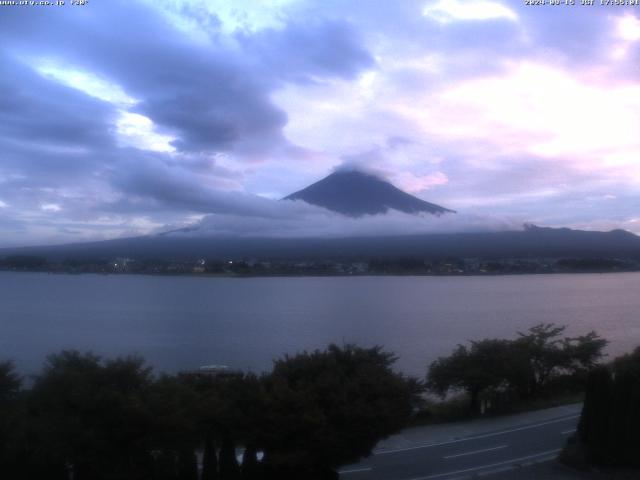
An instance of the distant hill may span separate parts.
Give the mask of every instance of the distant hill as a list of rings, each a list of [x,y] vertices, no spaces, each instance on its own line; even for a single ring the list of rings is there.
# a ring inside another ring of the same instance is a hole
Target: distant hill
[[[456,233],[421,235],[338,238],[269,238],[207,237],[183,235],[158,235],[55,246],[5,249],[0,250],[0,257],[15,254],[36,255],[56,260],[124,257],[171,260],[191,260],[200,258],[221,259],[356,259],[413,257],[426,259],[452,257],[515,258],[631,258],[640,259],[640,237],[625,231],[596,232],[528,226],[524,230],[486,233]]]
[[[310,204],[319,206],[346,215],[356,217],[367,215],[383,214],[391,209],[411,214],[423,212],[436,215],[455,212],[435,204],[424,201],[401,190],[390,183],[370,174],[355,170],[338,171],[311,185],[284,198],[284,200],[302,200]]]

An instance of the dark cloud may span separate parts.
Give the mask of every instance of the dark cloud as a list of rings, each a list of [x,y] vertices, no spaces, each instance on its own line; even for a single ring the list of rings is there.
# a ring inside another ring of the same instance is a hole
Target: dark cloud
[[[246,214],[261,210],[259,198],[227,191],[237,186],[242,174],[218,165],[215,154],[231,151],[237,160],[267,158],[270,152],[281,155],[305,155],[305,150],[289,144],[282,133],[288,116],[270,100],[273,91],[294,78],[350,77],[373,63],[351,27],[343,22],[315,22],[312,27],[296,24],[251,36],[245,33],[228,42],[218,38],[219,19],[186,5],[186,13],[211,35],[208,44],[193,39],[170,24],[168,19],[149,6],[136,2],[115,0],[80,9],[7,9],[0,18],[0,40],[6,47],[0,54],[0,65],[4,75],[0,79],[0,130],[2,190],[0,200],[7,204],[15,223],[24,214],[46,226],[50,224],[42,220],[55,214],[60,225],[65,218],[86,220],[105,215],[107,224],[119,215],[141,215],[173,222],[171,212]],[[62,69],[78,69],[118,86],[138,102],[127,110],[150,117],[158,130],[175,138],[172,144],[179,152],[171,155],[120,147],[117,137],[116,124],[120,108],[37,73],[32,66],[43,61]],[[43,214],[43,205],[56,205],[46,210]],[[75,231],[73,225],[63,231]]]
[[[476,212],[513,211],[536,217],[542,209],[558,208],[560,200],[572,210],[588,203],[593,216],[606,217],[606,211],[632,213],[608,193],[616,183],[611,178],[598,184],[597,173],[580,171],[572,163],[538,158],[505,159],[481,142],[447,142],[445,138],[429,138],[420,127],[420,119],[403,114],[415,99],[465,80],[500,74],[519,62],[537,62],[577,71],[591,68],[608,71],[614,80],[638,79],[638,42],[613,66],[608,62],[615,39],[615,22],[627,10],[592,8],[530,8],[503,1],[519,18],[443,23],[423,15],[425,0],[353,2],[349,0],[301,1],[282,7],[276,27],[224,31],[222,19],[203,4],[183,2],[176,12],[202,35],[191,35],[149,2],[112,0],[78,8],[5,8],[0,21],[0,225],[19,239],[25,228],[41,238],[70,238],[80,231],[107,236],[186,221],[193,214],[215,214],[208,220],[221,229],[240,231],[260,226],[271,231],[359,231],[359,227],[296,204],[287,206],[241,192],[248,185],[254,191],[284,196],[287,188],[323,176],[336,162],[368,169],[391,180],[399,172],[415,176],[446,175],[450,182],[432,187],[438,200],[456,209],[456,199],[484,199]],[[32,66],[43,61],[63,69],[78,69],[117,86],[138,103],[125,106],[104,101],[38,73]],[[155,131],[172,139],[173,153],[126,147],[116,125],[123,109],[151,118]],[[316,86],[321,93],[297,121],[328,131],[323,145],[306,145],[291,134],[293,111],[273,98],[293,85],[307,96]],[[359,98],[372,93],[356,88],[364,71],[373,71],[382,87],[367,108],[357,111]],[[425,118],[438,106],[423,104]],[[557,193],[542,198],[534,194],[555,189]],[[411,223],[397,218],[392,229]],[[384,227],[372,221],[368,231]],[[242,217],[257,219],[242,226]],[[635,198],[633,188],[623,198]],[[574,183],[565,191],[559,184]],[[335,113],[325,114],[327,104]]]
[[[0,69],[3,73],[0,79],[0,201],[7,205],[0,210],[3,216],[3,236],[7,242],[12,234],[21,237],[28,225],[41,225],[42,206],[48,204],[77,203],[77,196],[73,199],[59,196],[69,194],[72,190],[83,191],[81,205],[88,205],[97,178],[110,166],[109,157],[103,154],[117,148],[113,132],[113,123],[116,117],[115,109],[107,103],[43,77],[8,53],[3,51],[0,55]]]
[[[220,189],[218,185],[208,185],[206,177],[202,177],[193,172],[183,168],[162,155],[131,151],[127,160],[120,163],[121,168],[112,171],[109,178],[110,184],[127,197],[135,199],[142,199],[154,202],[158,210],[170,208],[192,212],[209,213],[216,212],[224,214],[251,214],[257,209],[256,204],[260,204],[260,198],[235,192],[231,192]]]
[[[362,40],[353,25],[342,21],[324,20],[326,21],[292,22],[283,29],[269,29],[250,36],[239,36],[240,40],[248,53],[260,59],[272,73],[283,79],[304,82],[314,81],[318,78],[336,77],[353,78],[364,69],[371,68],[376,64],[371,55],[362,45]]]
[[[201,236],[274,237],[299,238],[334,238],[360,236],[396,235],[463,232],[472,232],[518,230],[522,228],[522,221],[485,215],[452,215],[436,216],[428,214],[420,215],[391,211],[383,215],[369,215],[356,219],[316,207],[311,206],[301,201],[285,201],[263,200],[263,211],[255,210],[255,215],[216,214],[207,216],[187,231],[177,231],[172,235]]]
[[[113,146],[114,140],[111,131],[115,116],[115,110],[106,103],[90,97],[76,90],[48,80],[5,53],[0,53],[0,69],[3,73],[0,77],[0,138],[16,142],[41,143],[57,147],[92,148],[107,148]]]
[[[28,31],[31,41],[17,50],[27,54],[54,56],[72,65],[88,69],[121,85],[128,94],[139,100],[136,111],[149,117],[158,125],[176,136],[174,147],[185,152],[242,150],[245,140],[249,149],[265,151],[286,143],[280,131],[287,121],[287,115],[270,101],[270,95],[273,89],[292,76],[353,76],[359,70],[372,64],[371,58],[361,46],[352,28],[344,23],[318,22],[312,26],[292,24],[281,30],[262,32],[252,36],[242,36],[240,50],[221,44],[198,44],[173,27],[158,13],[136,2],[114,0],[108,3],[96,4],[79,15],[67,14],[53,21],[37,14],[33,16],[23,11],[5,18],[0,27],[6,27],[0,37],[7,41],[16,41]],[[16,30],[18,23],[29,27]]]
[[[57,22],[45,21],[33,26],[32,39],[23,50],[27,54],[52,56],[73,67],[86,69],[118,84],[130,95],[140,101],[135,110],[149,117],[157,124],[176,136],[175,146],[182,151],[213,151],[230,150],[248,136],[262,136],[267,141],[281,141],[279,131],[286,122],[286,115],[270,103],[268,95],[274,83],[257,79],[235,58],[235,54],[217,46],[206,47],[192,43],[157,13],[134,2],[113,2],[97,4],[82,15],[67,14]],[[15,40],[18,32],[12,38],[10,29],[5,31],[4,38]],[[24,13],[13,20],[12,24],[23,22]],[[22,29],[19,33],[22,39],[25,33]]]

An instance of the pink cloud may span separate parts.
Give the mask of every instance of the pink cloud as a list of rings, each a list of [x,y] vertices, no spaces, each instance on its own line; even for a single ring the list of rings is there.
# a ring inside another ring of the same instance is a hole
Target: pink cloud
[[[396,185],[402,189],[411,193],[418,193],[433,187],[447,184],[449,181],[447,175],[439,171],[425,175],[417,175],[409,171],[405,171],[393,176],[393,180]]]

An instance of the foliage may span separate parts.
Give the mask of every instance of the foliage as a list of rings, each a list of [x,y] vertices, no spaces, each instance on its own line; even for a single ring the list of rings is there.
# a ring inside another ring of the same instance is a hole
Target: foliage
[[[342,464],[353,462],[369,454],[378,441],[403,427],[411,414],[420,386],[417,382],[392,371],[391,367],[397,358],[379,347],[364,349],[349,344],[341,348],[332,344],[327,350],[301,354],[276,361],[271,375],[265,379],[270,425],[263,440],[266,456],[272,464],[290,466],[313,466],[334,468]]]
[[[19,399],[22,380],[17,374],[11,362],[0,362],[0,465],[6,465],[6,471],[11,472],[20,466],[16,463],[17,451],[16,453],[15,443],[22,435],[20,420],[20,408]]]
[[[640,429],[640,412],[637,407],[640,403],[640,346],[631,354],[625,355],[615,360],[611,366],[594,369],[589,376],[585,400],[578,430],[578,438],[587,448],[587,458],[590,463],[600,465],[640,467],[640,459],[637,454],[640,450],[640,438],[637,433]]]
[[[276,360],[271,374],[218,376],[196,373],[154,376],[141,358],[130,357],[107,360],[86,352],[66,351],[50,356],[29,390],[21,389],[21,380],[10,363],[0,363],[0,466],[2,473],[16,479],[68,479],[72,473],[75,480],[204,479],[209,480],[291,478],[323,479],[336,477],[335,469],[369,454],[378,441],[405,426],[419,400],[424,385],[392,370],[396,357],[380,347],[368,348],[330,345],[326,350],[301,353]],[[470,393],[472,409],[477,410],[481,399],[499,393],[538,395],[562,374],[583,375],[595,366],[606,343],[594,333],[574,338],[560,338],[565,328],[539,324],[514,340],[487,339],[456,347],[451,356],[439,359],[431,365],[427,386],[442,396],[455,389]],[[631,399],[636,402],[637,390],[629,386],[638,373],[635,359],[616,362],[616,380],[604,396],[617,406],[611,417],[634,423]],[[236,459],[236,446],[245,447],[242,465]],[[202,471],[197,468],[196,451],[202,453]],[[589,400],[596,417],[604,410]],[[620,438],[628,438],[632,431],[619,430]],[[597,427],[584,427],[584,432],[599,431]]]
[[[480,341],[473,341],[468,349],[465,345],[459,345],[449,357],[444,357],[437,360],[430,366],[427,385],[433,391],[443,396],[452,388],[462,389],[468,392],[470,397],[470,410],[477,413],[480,409],[479,400],[480,393],[487,389],[498,389],[504,384],[509,375],[510,345],[508,341],[487,339]]]
[[[16,372],[12,362],[4,361],[6,362],[0,362],[0,405],[4,406],[8,403],[16,399],[21,387],[22,381],[18,374]]]
[[[196,373],[154,376],[141,358],[131,357],[106,360],[92,354],[66,351],[50,356],[29,390],[20,391],[20,380],[10,363],[0,363],[0,470],[4,476],[18,480],[24,479],[127,480],[157,479],[172,480],[246,480],[262,478],[334,478],[336,466],[368,454],[379,439],[403,427],[410,414],[419,384],[390,370],[395,357],[379,348],[363,349],[353,346],[332,346],[327,350],[287,357],[277,361],[271,374],[260,377],[245,375],[218,376]],[[237,445],[246,447],[242,466],[236,459]],[[202,471],[198,469],[196,452],[202,452]],[[258,451],[265,452],[264,460],[258,461]]]
[[[43,373],[36,379],[28,399],[28,412],[34,444],[31,453],[34,457],[33,467],[42,471],[63,466],[73,471],[76,480],[118,478],[126,471],[130,478],[144,478],[148,464],[147,433],[153,420],[145,407],[146,391],[151,382],[150,369],[145,367],[141,359],[132,357],[103,362],[98,356],[69,351],[48,357]]]
[[[538,324],[519,336],[515,340],[489,339],[470,342],[470,346],[459,345],[450,356],[440,358],[430,365],[427,377],[427,386],[431,391],[444,397],[450,392],[457,389],[467,392],[470,401],[469,410],[473,413],[479,413],[481,409],[481,396],[495,400],[508,398],[531,399],[536,398],[549,389],[556,379],[570,375],[579,379],[584,377],[588,371],[596,365],[607,342],[594,332],[574,338],[568,337],[560,338],[566,327],[549,324]]]
[[[27,255],[11,255],[0,260],[0,267],[7,268],[13,270],[37,270],[46,268],[47,262],[45,258]]]

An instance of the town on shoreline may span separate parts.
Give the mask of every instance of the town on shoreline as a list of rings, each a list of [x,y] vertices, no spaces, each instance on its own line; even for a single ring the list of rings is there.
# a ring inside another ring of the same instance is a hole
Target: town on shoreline
[[[304,259],[210,259],[180,260],[146,259],[125,257],[52,260],[42,257],[27,255],[13,255],[0,258],[0,271],[23,271],[78,274],[82,273],[109,274],[185,275],[235,277],[278,276],[336,276],[393,275],[443,276],[528,274],[640,272],[640,260],[620,258],[460,258],[451,257],[441,259],[401,258],[347,259],[308,260]]]

